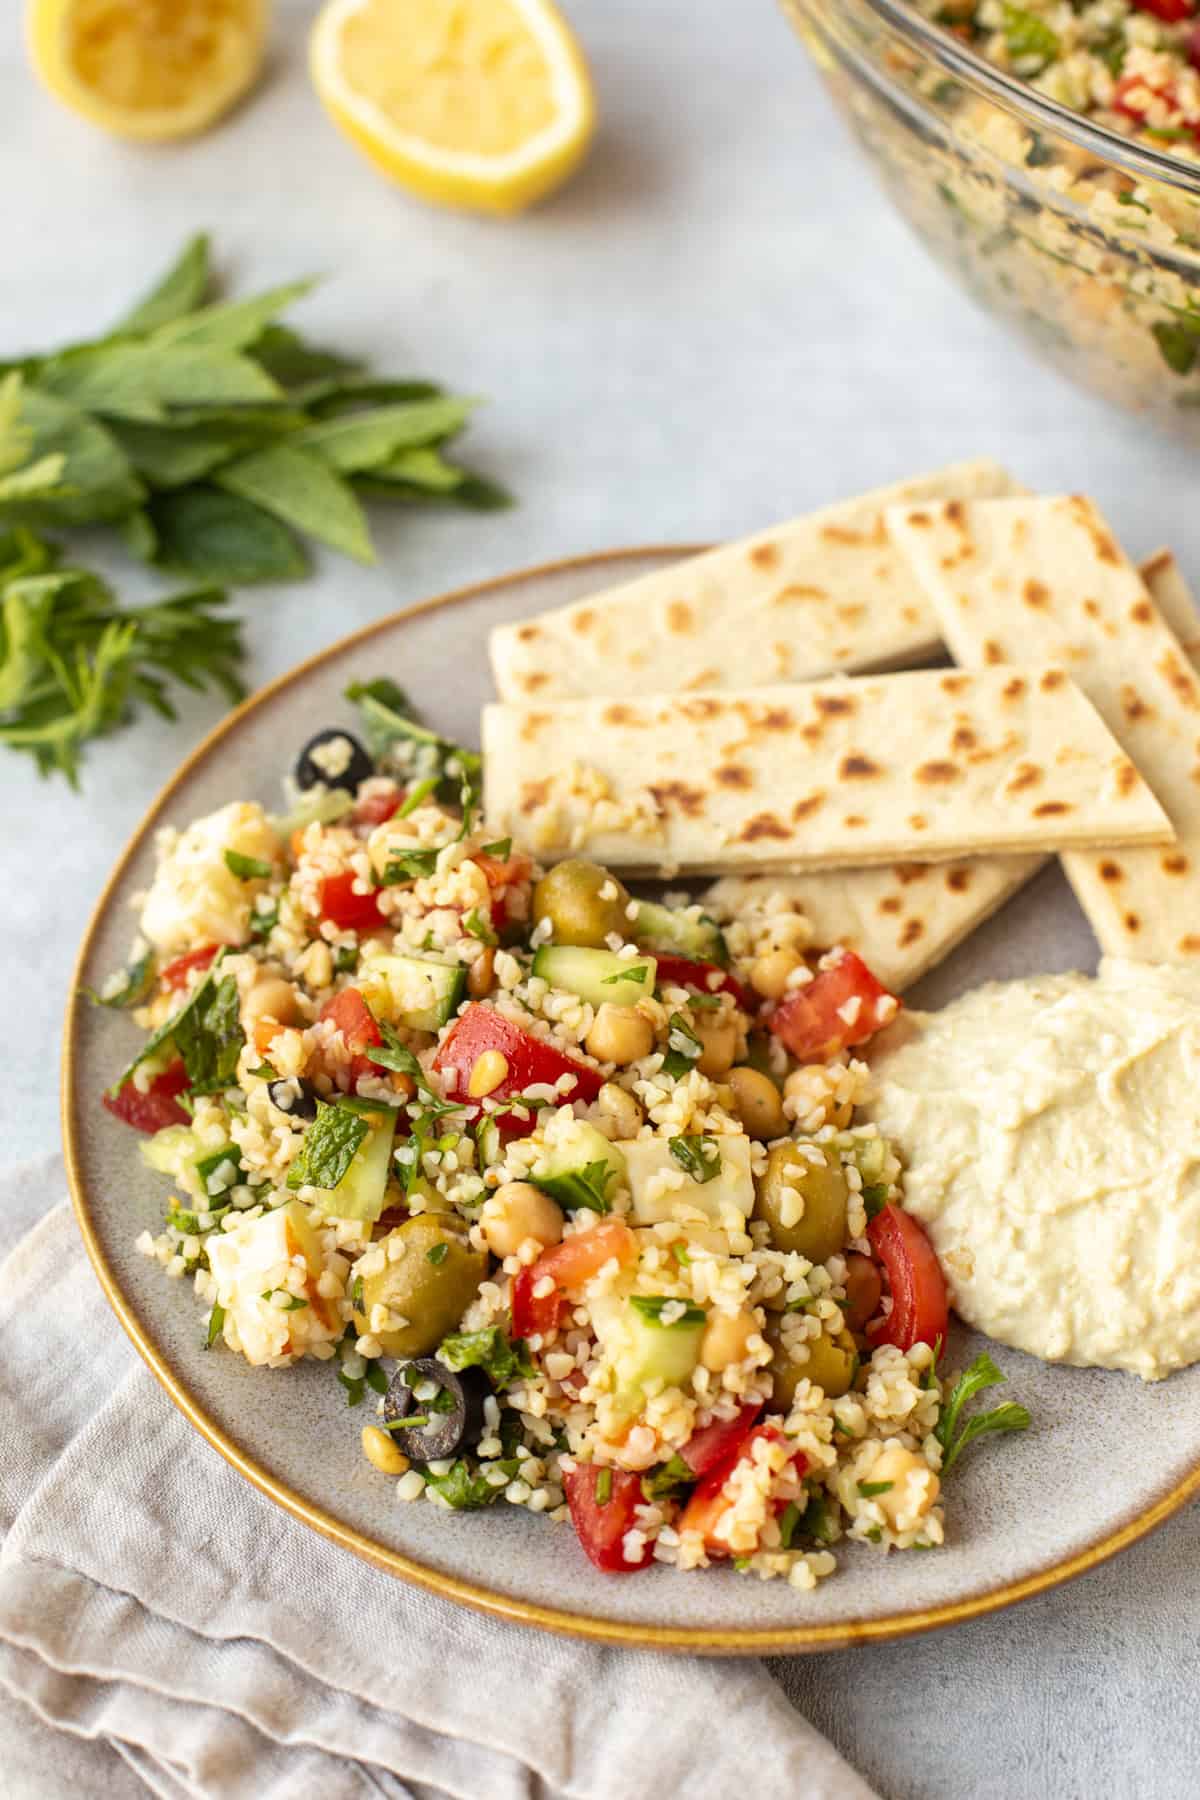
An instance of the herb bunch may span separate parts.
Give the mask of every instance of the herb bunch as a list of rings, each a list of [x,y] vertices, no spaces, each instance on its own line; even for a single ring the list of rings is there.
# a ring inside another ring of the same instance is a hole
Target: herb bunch
[[[305,279],[244,300],[216,301],[207,237],[195,236],[150,293],[104,336],[6,364],[10,417],[0,416],[0,523],[51,530],[91,524],[117,527],[131,550],[147,562],[201,581],[240,583],[293,579],[309,569],[303,538],[314,538],[364,563],[374,560],[363,498],[453,500],[476,508],[506,503],[506,495],[447,459],[442,449],[465,425],[475,404],[422,379],[375,378],[352,358],[312,345],[278,319],[314,285]],[[11,462],[15,432],[24,468]]]

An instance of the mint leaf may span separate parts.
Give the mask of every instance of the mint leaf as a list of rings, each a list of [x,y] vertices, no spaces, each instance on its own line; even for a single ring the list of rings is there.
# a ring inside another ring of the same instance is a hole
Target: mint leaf
[[[211,280],[208,236],[201,233],[190,238],[177,259],[144,298],[127,313],[115,328],[116,333],[144,334],[153,331],[175,319],[192,312],[204,302]]]
[[[462,429],[473,409],[473,402],[448,397],[357,411],[323,421],[308,428],[297,441],[302,447],[316,451],[330,466],[346,475],[386,465],[400,451],[430,444]]]
[[[114,1009],[128,1009],[141,1003],[153,987],[155,972],[153,953],[148,950],[122,972],[118,982],[108,983],[98,992],[85,987],[80,990],[92,1003]]]
[[[218,302],[162,322],[151,334],[149,341],[153,346],[177,349],[182,346],[212,348],[237,352],[250,347],[283,310],[311,291],[316,284],[314,277],[273,288],[260,295],[237,301]]]
[[[1031,73],[1037,73],[1061,54],[1061,44],[1057,35],[1041,17],[1007,3],[1002,6],[1003,29],[1008,52],[1015,62],[1032,58],[1038,59],[1038,68]]]
[[[253,404],[281,398],[279,388],[254,362],[233,352],[186,345],[172,351],[147,343],[122,342],[81,348],[61,353],[42,364],[37,377],[38,388],[89,412],[151,422],[164,419],[171,407]]]
[[[112,433],[72,405],[29,385],[21,393],[19,423],[27,433],[28,455],[34,462],[52,454],[63,457],[59,489],[51,494],[22,497],[0,503],[0,521],[60,527],[105,522],[119,517],[142,501],[146,492]]]
[[[197,1094],[216,1092],[233,1085],[240,1053],[245,1041],[239,1018],[238,984],[232,974],[217,982],[210,975],[199,990],[199,1005],[186,1009],[177,1019],[172,1035],[188,1074],[190,1092]]]
[[[315,453],[282,442],[239,459],[218,472],[215,480],[222,488],[265,509],[284,522],[365,564],[375,561],[366,518],[350,486]]]
[[[160,566],[206,580],[241,584],[292,580],[309,572],[308,558],[287,528],[251,501],[209,487],[195,486],[174,493],[155,495],[146,512],[156,537],[155,559]]]
[[[437,1493],[455,1510],[472,1510],[489,1506],[502,1497],[505,1486],[491,1484],[480,1474],[474,1473],[468,1461],[459,1459],[443,1476],[426,1475],[427,1486]]]
[[[316,1118],[305,1133],[300,1152],[289,1168],[286,1185],[293,1191],[307,1185],[326,1190],[335,1189],[347,1173],[369,1130],[367,1120],[351,1109],[318,1101]]]
[[[664,1072],[676,1080],[685,1077],[703,1053],[703,1046],[686,1017],[681,1012],[674,1012],[668,1018],[668,1049],[662,1065]]]

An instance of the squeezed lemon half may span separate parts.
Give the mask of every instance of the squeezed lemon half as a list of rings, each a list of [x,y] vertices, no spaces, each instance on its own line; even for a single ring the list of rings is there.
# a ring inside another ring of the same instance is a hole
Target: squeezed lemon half
[[[262,66],[269,0],[30,0],[27,12],[27,36],[33,68],[49,92],[78,113],[114,135],[146,141],[168,141],[201,132],[226,111],[251,87]]]
[[[550,0],[328,0],[313,29],[310,58],[314,87],[331,120],[390,177],[425,200],[501,214],[519,211],[558,187],[580,163],[593,135],[596,109],[585,61],[567,25]]]

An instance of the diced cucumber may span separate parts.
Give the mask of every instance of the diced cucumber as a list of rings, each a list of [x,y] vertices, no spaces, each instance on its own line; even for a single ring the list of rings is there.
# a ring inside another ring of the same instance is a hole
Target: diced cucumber
[[[593,1307],[594,1321],[603,1357],[613,1371],[615,1400],[619,1409],[628,1415],[639,1411],[650,1393],[687,1385],[696,1366],[707,1321],[706,1310],[691,1303],[677,1302],[666,1296],[636,1296]],[[665,1307],[669,1317],[680,1305],[684,1309],[681,1317],[666,1324],[661,1316]]]
[[[477,1160],[480,1171],[499,1163],[503,1159],[504,1147],[498,1124],[493,1116],[485,1114],[480,1120],[475,1133]]]
[[[583,1121],[574,1121],[546,1150],[530,1171],[529,1180],[552,1196],[566,1211],[585,1209],[608,1213],[617,1190],[629,1185],[624,1153],[595,1127]]]
[[[877,1132],[867,1135],[854,1134],[838,1140],[839,1146],[848,1152],[859,1171],[865,1185],[875,1185],[884,1181],[886,1167],[890,1159],[891,1149],[889,1141]]]
[[[297,831],[305,829],[311,823],[331,823],[344,816],[354,806],[354,796],[345,789],[316,787],[299,794],[287,813],[269,816],[269,822],[278,836],[286,841]]]
[[[726,967],[730,958],[722,931],[715,921],[705,915],[698,918],[654,902],[638,900],[636,917],[633,922],[633,935],[637,942],[657,951],[669,952]]]
[[[621,1007],[630,1007],[653,995],[656,976],[656,961],[651,955],[630,959],[606,950],[564,945],[544,945],[536,951],[531,972],[553,986],[574,994],[597,1008],[605,1003]]]
[[[241,1178],[240,1153],[235,1145],[227,1144],[214,1151],[201,1147],[192,1128],[181,1125],[165,1127],[139,1146],[143,1160],[157,1172],[171,1177],[205,1210],[208,1202],[221,1196]]]
[[[374,1222],[384,1210],[386,1189],[389,1182],[397,1112],[382,1108],[369,1116],[369,1131],[336,1188],[315,1190],[313,1203],[332,1217]]]
[[[454,1014],[465,992],[466,972],[462,964],[446,964],[416,957],[384,955],[363,964],[358,984],[368,1004],[377,1015],[392,1023],[423,1031],[436,1031]]]
[[[698,1183],[671,1152],[669,1139],[661,1137],[640,1138],[622,1145],[633,1203],[632,1212],[636,1224],[647,1225],[675,1219],[682,1208],[703,1211],[716,1225],[721,1223],[722,1213],[732,1207],[745,1219],[753,1210],[755,1195],[751,1166],[749,1138],[740,1133],[713,1136],[705,1141],[715,1147],[720,1159],[720,1171],[710,1180]],[[659,1178],[666,1174],[683,1176],[682,1184],[659,1188]]]

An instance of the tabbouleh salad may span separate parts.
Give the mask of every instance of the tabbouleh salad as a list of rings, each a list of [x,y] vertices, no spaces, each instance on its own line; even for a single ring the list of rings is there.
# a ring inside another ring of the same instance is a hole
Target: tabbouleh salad
[[[1020,7],[1003,0],[917,0],[920,12],[951,30],[997,67],[1028,82],[1045,95],[1119,133],[1200,162],[1200,18],[1193,0],[1098,0],[1072,5],[1069,0],[1026,0]]]
[[[900,1006],[853,953],[812,943],[806,918],[778,894],[717,922],[683,896],[636,900],[609,871],[576,858],[542,871],[518,844],[496,840],[478,814],[479,758],[419,726],[391,681],[350,689],[364,712],[366,744],[337,727],[318,733],[298,757],[284,816],[236,800],[181,832],[164,830],[130,965],[97,998],[131,1009],[147,1041],[103,1099],[111,1114],[147,1134],[143,1156],[172,1183],[163,1225],[137,1241],[172,1279],[189,1277],[205,1313],[197,1338],[264,1369],[327,1361],[351,1404],[372,1407],[362,1450],[402,1499],[468,1510],[503,1500],[571,1522],[592,1562],[608,1572],[719,1562],[807,1589],[836,1566],[830,1547],[843,1538],[899,1550],[943,1542],[942,1482],[960,1449],[980,1432],[1023,1428],[1029,1416],[1014,1403],[967,1417],[965,1402],[1003,1377],[985,1355],[949,1386],[938,1365],[948,1326],[946,1284],[922,1226],[904,1210],[899,1162],[876,1127],[855,1122],[868,1071],[853,1054]]]

